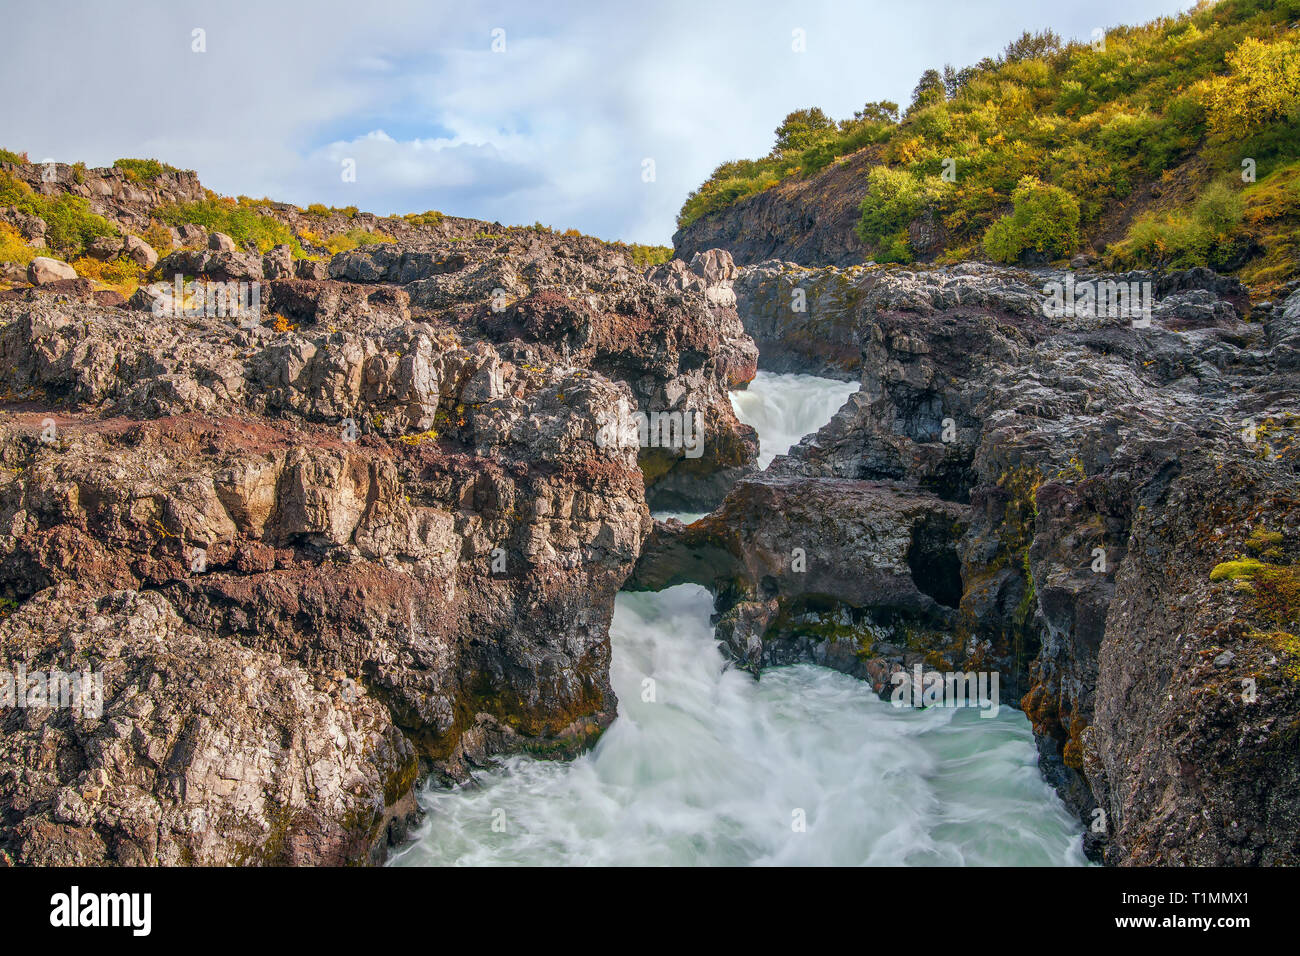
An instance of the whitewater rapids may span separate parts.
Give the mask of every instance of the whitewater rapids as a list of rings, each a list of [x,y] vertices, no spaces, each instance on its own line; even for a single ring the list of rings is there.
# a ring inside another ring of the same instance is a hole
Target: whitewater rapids
[[[427,815],[414,840],[393,856],[393,865],[1084,865],[1080,827],[1038,773],[1029,723],[1021,712],[1005,707],[991,720],[970,709],[900,710],[877,698],[865,683],[809,664],[765,670],[760,681],[725,664],[709,624],[712,602],[706,589],[685,584],[656,594],[619,594],[611,628],[611,682],[619,701],[619,715],[592,751],[568,763],[513,756],[452,790],[428,785],[418,796]],[[737,415],[759,430],[762,466],[830,418],[856,386],[815,376],[760,373],[748,391],[732,394]]]

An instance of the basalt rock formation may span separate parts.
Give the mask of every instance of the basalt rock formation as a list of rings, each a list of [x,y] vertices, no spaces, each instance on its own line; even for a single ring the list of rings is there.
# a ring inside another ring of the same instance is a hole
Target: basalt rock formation
[[[735,268],[725,251],[696,257],[688,268],[682,263],[652,271],[648,278],[631,268],[622,254],[597,241],[531,233],[407,248],[383,244],[339,254],[330,264],[331,276],[354,283],[397,283],[410,298],[412,307],[438,317],[459,331],[487,337],[504,359],[520,366],[556,364],[590,370],[630,385],[633,395],[632,414],[696,416],[703,437],[697,449],[684,449],[668,440],[642,448],[640,458],[651,506],[661,508],[714,507],[735,479],[752,470],[758,447],[754,431],[737,420],[726,392],[754,378],[758,352],[739,321],[730,284]]]
[[[726,249],[740,265],[748,266],[775,258],[817,267],[830,266],[844,267],[865,262],[865,249],[855,231],[860,215],[859,206],[867,191],[867,173],[878,161],[877,152],[866,148],[807,178],[789,177],[770,188],[742,198],[720,210],[705,215],[675,232],[672,240],[677,256],[686,259],[712,249]],[[927,243],[919,242],[916,248],[923,249]]]
[[[1111,864],[1254,864],[1300,863],[1300,785],[1293,754],[1300,720],[1300,498],[1297,494],[1300,292],[1280,307],[1250,304],[1239,285],[1203,270],[1166,276],[1076,276],[1075,282],[1150,283],[1151,314],[1045,313],[1045,284],[1066,276],[968,265],[922,272],[888,269],[819,270],[766,263],[738,277],[742,318],[761,344],[791,328],[781,359],[790,370],[826,373],[829,354],[809,328],[837,329],[836,363],[850,341],[859,342],[861,387],[832,421],[757,476],[739,482],[720,509],[690,526],[657,522],[631,583],[642,588],[693,580],[714,589],[720,639],[748,667],[806,659],[864,677],[885,694],[891,674],[919,665],[940,671],[998,671],[1005,702],[1018,701],[1032,722],[1044,774],[1088,826],[1087,850]],[[789,316],[789,288],[810,284],[809,312]]]
[[[495,753],[571,756],[593,741],[614,716],[607,633],[614,600],[651,528],[645,491],[672,503],[714,505],[753,464],[758,442],[732,413],[726,390],[753,378],[757,353],[735,313],[726,253],[667,268],[652,281],[606,244],[534,230],[465,238],[425,230],[411,240],[339,253],[324,272],[253,255],[220,240],[168,255],[129,304],[80,279],[6,292],[0,302],[0,673],[98,673],[103,712],[32,705],[0,708],[0,863],[261,864],[378,861],[415,819],[414,783],[427,772],[453,780]],[[701,452],[605,440],[607,425],[640,413],[692,411],[703,417]],[[258,283],[260,314],[250,304],[237,282]]]
[[[614,593],[632,565],[648,523],[633,449],[597,447],[596,422],[628,397],[625,387],[577,370],[506,368],[489,345],[457,345],[454,333],[388,313],[349,316],[348,331],[285,334],[203,318],[159,318],[144,312],[37,302],[9,307],[0,339],[9,394],[20,397],[3,422],[0,563],[7,598],[20,607],[4,624],[0,647],[7,665],[69,670],[86,660],[105,672],[103,719],[86,722],[63,710],[6,711],[0,798],[5,849],[19,862],[339,862],[381,852],[389,822],[410,811],[418,760],[453,777],[467,762],[506,749],[572,754],[612,719],[607,628]],[[217,706],[230,693],[249,705],[246,711]],[[193,827],[197,806],[221,826]]]

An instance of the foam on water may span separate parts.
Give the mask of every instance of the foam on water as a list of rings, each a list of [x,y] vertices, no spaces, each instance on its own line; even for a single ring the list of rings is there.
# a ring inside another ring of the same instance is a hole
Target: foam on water
[[[419,799],[427,814],[415,840],[393,856],[394,865],[653,864],[1083,865],[1080,829],[1037,771],[1032,737],[1024,714],[1005,707],[991,720],[970,709],[897,710],[853,678],[808,665],[765,670],[761,681],[726,665],[708,622],[713,600],[705,589],[685,584],[656,594],[619,594],[611,629],[611,682],[619,700],[619,715],[592,751],[567,764],[513,756],[456,789],[423,788]],[[856,386],[808,376],[759,374],[749,392],[733,396],[739,417],[759,429],[765,463],[829,419]]]

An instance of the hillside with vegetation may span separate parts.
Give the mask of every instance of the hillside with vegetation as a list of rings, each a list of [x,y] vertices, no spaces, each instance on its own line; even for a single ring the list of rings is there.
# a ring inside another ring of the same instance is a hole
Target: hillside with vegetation
[[[980,259],[1008,263],[1063,260],[1080,253],[1095,255],[1113,269],[1210,267],[1237,275],[1250,287],[1267,291],[1300,273],[1300,0],[1223,0],[1201,3],[1184,15],[1108,30],[1090,43],[1064,42],[1051,31],[1023,34],[998,56],[961,69],[945,66],[924,72],[907,107],[878,100],[838,123],[816,107],[792,112],[778,128],[772,152],[765,158],[724,163],[684,202],[674,240],[680,255],[721,243],[746,262],[768,255],[804,260],[898,262]],[[834,234],[808,243],[816,230]]]

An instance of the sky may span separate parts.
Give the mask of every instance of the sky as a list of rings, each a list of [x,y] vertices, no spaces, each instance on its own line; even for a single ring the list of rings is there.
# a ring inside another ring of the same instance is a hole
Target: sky
[[[382,215],[433,210],[512,225],[537,222],[621,241],[669,244],[682,201],[723,161],[766,155],[775,129],[790,110],[816,105],[838,120],[872,100],[891,99],[905,106],[922,71],[994,57],[1023,30],[1052,29],[1067,39],[1090,40],[1095,29],[1181,12],[1192,0],[1040,0],[836,2],[762,0],[629,2],[322,0],[301,3],[87,0],[0,0],[1,147],[27,152],[31,159],[106,165],[121,157],[150,157],[198,171],[204,185],[223,194],[356,207]]]

